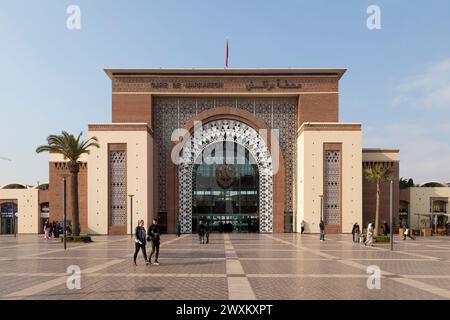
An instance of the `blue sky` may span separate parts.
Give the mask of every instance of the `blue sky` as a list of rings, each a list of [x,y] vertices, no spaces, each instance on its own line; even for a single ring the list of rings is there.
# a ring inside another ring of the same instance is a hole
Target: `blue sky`
[[[310,68],[345,67],[349,69],[340,82],[340,120],[344,122],[363,122],[363,143],[365,147],[397,147],[401,149],[401,175],[414,178],[416,182],[435,180],[450,182],[450,1],[348,1],[134,1],[72,0],[10,1],[0,0],[0,38],[2,42],[0,53],[0,118],[2,122],[0,155],[13,161],[0,160],[0,185],[14,181],[29,184],[48,181],[47,156],[34,154],[36,146],[45,142],[46,135],[64,130],[75,132],[87,130],[87,123],[111,122],[111,83],[102,70],[107,67],[129,67],[150,68],[169,67],[222,68],[224,63],[224,42],[228,37],[230,45],[230,68]],[[370,30],[366,27],[367,7],[376,3],[381,9],[381,30]],[[73,3],[81,8],[81,30],[66,29],[67,7]]]

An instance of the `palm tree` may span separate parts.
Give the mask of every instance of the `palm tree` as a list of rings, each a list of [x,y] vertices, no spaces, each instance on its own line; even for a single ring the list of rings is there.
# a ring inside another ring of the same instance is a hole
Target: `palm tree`
[[[382,163],[377,163],[369,167],[364,170],[365,176],[368,181],[373,183],[374,181],[376,184],[376,200],[375,221],[375,225],[374,234],[379,236],[379,210],[380,194],[380,190],[381,182],[388,181],[392,179],[392,174],[390,169],[385,167]]]
[[[82,154],[89,154],[91,146],[99,148],[98,140],[95,136],[84,141],[79,141],[82,135],[82,131],[77,138],[72,134],[63,131],[61,135],[49,135],[47,138],[47,145],[39,146],[36,150],[37,153],[46,152],[61,154],[65,160],[69,159],[69,170],[71,177],[71,202],[73,226],[73,233],[76,237],[80,235],[79,213],[78,196],[78,175],[80,168],[78,160]]]

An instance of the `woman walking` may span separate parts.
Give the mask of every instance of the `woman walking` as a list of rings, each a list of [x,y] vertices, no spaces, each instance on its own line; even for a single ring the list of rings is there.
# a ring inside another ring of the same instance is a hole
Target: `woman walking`
[[[142,250],[144,258],[147,266],[150,263],[147,261],[146,244],[146,231],[144,227],[144,220],[138,220],[138,225],[135,230],[135,252],[133,258],[134,264],[136,267],[136,259],[140,249],[141,250]]]
[[[44,225],[44,238],[47,240],[49,240],[50,230],[51,228],[49,220],[46,220],[46,221]]]

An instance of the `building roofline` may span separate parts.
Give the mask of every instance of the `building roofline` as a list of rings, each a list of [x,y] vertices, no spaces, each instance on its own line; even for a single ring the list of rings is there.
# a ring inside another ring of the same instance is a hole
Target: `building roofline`
[[[363,148],[362,151],[364,153],[399,153],[400,151],[399,149],[391,148]]]
[[[332,122],[304,122],[297,131],[297,136],[301,135],[305,131],[361,131],[362,125],[361,123],[354,123]]]
[[[111,79],[116,76],[206,76],[287,76],[330,76],[338,77],[339,80],[347,70],[347,68],[265,68],[212,68],[165,68],[153,69],[137,68],[105,68],[104,71],[108,76]]]

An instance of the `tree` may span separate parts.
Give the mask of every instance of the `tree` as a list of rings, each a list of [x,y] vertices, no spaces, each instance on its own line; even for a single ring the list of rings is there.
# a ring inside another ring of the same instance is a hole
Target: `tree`
[[[73,235],[78,236],[80,235],[79,213],[78,196],[78,175],[80,168],[79,159],[82,154],[89,154],[91,147],[99,148],[98,139],[94,137],[81,141],[82,131],[77,138],[72,134],[63,131],[61,135],[49,135],[47,138],[47,145],[41,145],[36,150],[37,153],[46,152],[55,153],[63,155],[64,159],[69,161],[69,170],[71,177],[71,200],[73,231]]]
[[[379,211],[380,193],[381,183],[384,181],[388,181],[392,179],[392,174],[390,169],[384,166],[380,163],[376,163],[376,164],[369,167],[364,170],[365,176],[368,181],[372,183],[376,183],[376,198],[375,221],[375,225],[374,234],[379,236]]]
[[[401,189],[405,189],[410,187],[414,187],[415,186],[412,178],[408,179],[401,177],[399,181],[400,190]]]

